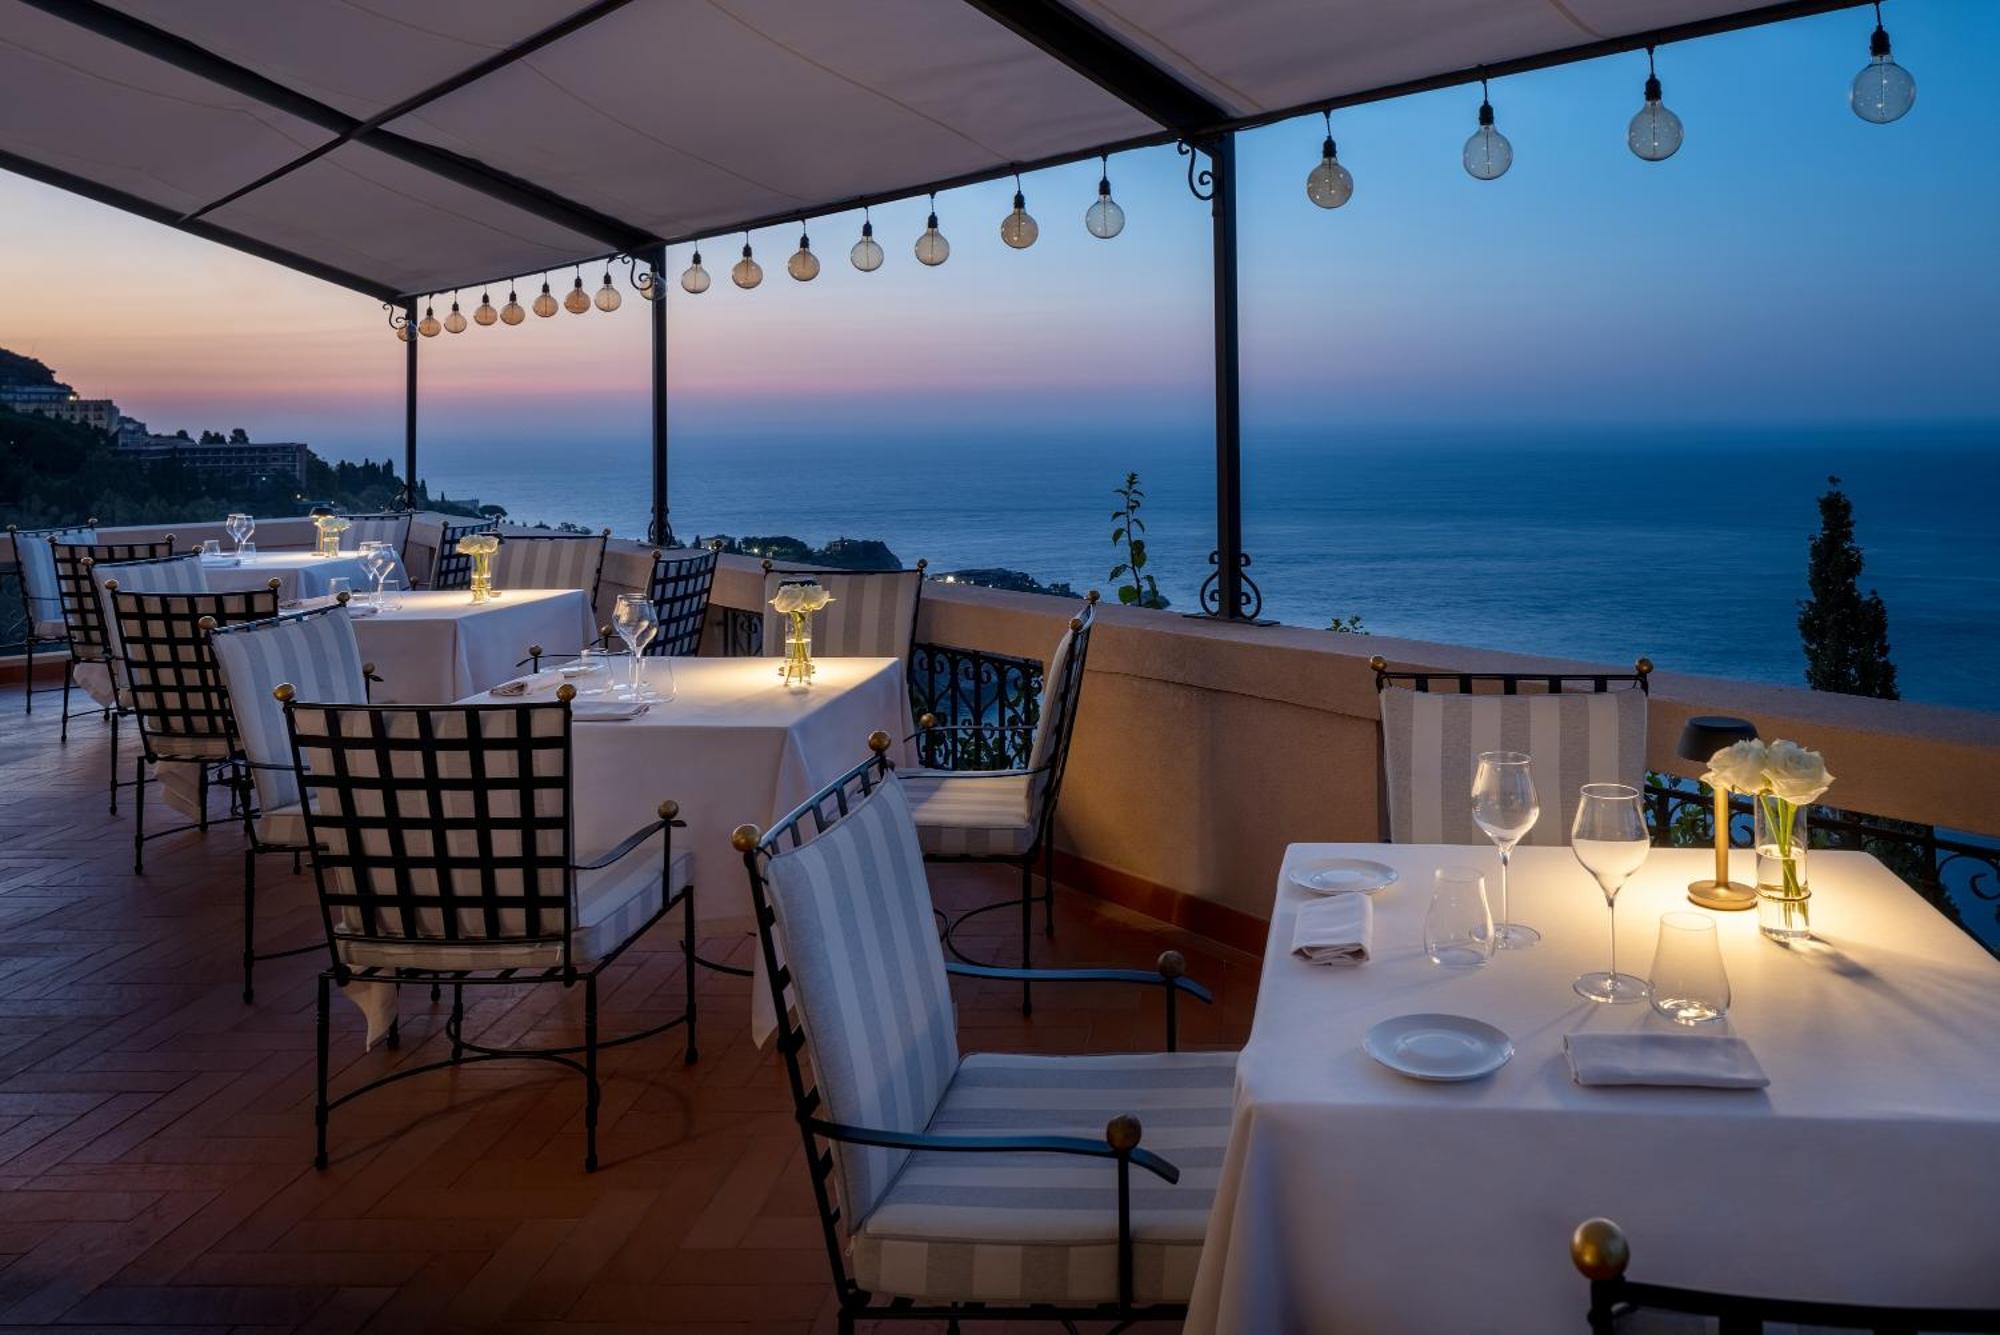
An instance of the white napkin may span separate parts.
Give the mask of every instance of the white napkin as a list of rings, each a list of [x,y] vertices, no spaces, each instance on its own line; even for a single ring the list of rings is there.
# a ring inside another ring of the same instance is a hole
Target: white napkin
[[[547,690],[552,690],[564,680],[560,671],[551,669],[504,682],[490,689],[489,694],[496,697],[515,697]]]
[[[1565,1050],[1575,1083],[1588,1086],[1642,1085],[1742,1089],[1765,1088],[1770,1082],[1744,1039],[1727,1035],[1609,1032],[1566,1034]]]
[[[571,705],[571,717],[578,722],[613,722],[633,719],[647,712],[651,702],[583,701],[573,701]]]
[[[1338,965],[1360,965],[1370,958],[1373,908],[1369,895],[1345,893],[1318,898],[1301,906],[1295,918],[1292,953],[1310,963]]]

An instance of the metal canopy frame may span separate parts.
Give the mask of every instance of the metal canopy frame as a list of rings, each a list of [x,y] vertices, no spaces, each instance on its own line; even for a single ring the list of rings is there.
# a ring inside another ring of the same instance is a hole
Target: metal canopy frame
[[[963,0],[973,8],[1155,122],[1163,131],[1037,159],[750,218],[668,238],[577,203],[525,178],[386,129],[389,123],[519,61],[625,7],[631,0],[600,0],[366,119],[350,115],[96,0],[20,0],[30,6],[328,130],[333,139],[185,214],[0,149],[0,167],[401,307],[411,327],[423,293],[405,292],[207,221],[205,215],[350,143],[361,143],[418,168],[607,245],[608,250],[576,260],[583,265],[629,255],[653,273],[651,331],[653,511],[648,541],[672,541],[667,515],[665,253],[669,246],[928,194],[1178,140],[1189,161],[1189,189],[1212,206],[1216,385],[1217,542],[1201,598],[1206,614],[1228,621],[1254,621],[1262,605],[1241,540],[1240,409],[1234,134],[1280,121],[1870,4],[1873,0],[1792,0],[1237,117],[1082,15],[1055,0]],[[416,494],[417,336],[412,326],[406,362],[406,503]],[[1192,155],[1198,150],[1210,163],[1199,171]]]

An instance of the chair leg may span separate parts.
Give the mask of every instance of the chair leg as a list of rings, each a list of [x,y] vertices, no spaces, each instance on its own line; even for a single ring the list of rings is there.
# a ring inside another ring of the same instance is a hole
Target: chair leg
[[[1045,840],[1043,849],[1044,913],[1044,926],[1045,936],[1052,939],[1054,934],[1053,908],[1054,904],[1053,855],[1053,839],[1050,837]]]
[[[143,874],[144,830],[146,775],[146,758],[143,752],[135,757],[134,840],[134,860],[133,867],[135,874]],[[114,771],[114,793],[116,780]]]
[[[113,711],[106,711],[110,724],[110,764],[109,811],[112,816],[118,815],[118,781],[117,777],[119,732],[119,715]]]
[[[584,1034],[586,1093],[585,1120],[586,1143],[585,1170],[593,1173],[598,1167],[596,1139],[599,1107],[599,1084],[597,1074],[597,1042],[598,1032],[597,979],[594,974],[585,978],[585,995]]]
[[[316,1095],[315,1110],[316,1144],[314,1163],[316,1169],[324,1170],[327,1166],[327,1134],[330,1112],[328,1104],[329,1032],[330,978],[323,971],[318,978],[316,1022]]]
[[[1024,859],[1021,865],[1022,871],[1021,968],[1032,968],[1031,937],[1035,896],[1032,859]],[[1027,1016],[1032,1014],[1031,982],[1024,980],[1022,986],[1022,1015]]]
[[[254,1002],[255,932],[255,848],[246,847],[244,851],[243,902],[243,943],[242,962],[243,972],[242,1001],[247,1005]]]
[[[450,1021],[452,1044],[451,1061],[456,1063],[462,1060],[464,1015],[462,984],[454,983]]]
[[[34,682],[34,649],[35,643],[34,630],[31,624],[30,632],[25,648],[25,713],[31,715],[33,710]]]
[[[683,941],[686,1030],[687,1036],[684,1062],[690,1066],[698,1061],[698,1051],[696,1035],[696,923],[693,885],[683,888],[684,930]]]
[[[208,768],[205,762],[197,761],[198,830],[204,834],[208,828]]]
[[[61,707],[62,717],[60,727],[60,742],[66,744],[69,718],[69,706],[73,680],[74,659],[69,659],[65,665]]]

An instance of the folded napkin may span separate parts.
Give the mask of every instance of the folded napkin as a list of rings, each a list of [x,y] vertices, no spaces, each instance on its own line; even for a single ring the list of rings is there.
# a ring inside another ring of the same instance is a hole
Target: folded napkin
[[[1727,1035],[1609,1032],[1566,1034],[1565,1050],[1575,1083],[1588,1086],[1640,1085],[1683,1086],[1725,1089],[1759,1089],[1770,1083],[1745,1040]]]
[[[1373,908],[1371,898],[1365,894],[1346,893],[1317,898],[1301,906],[1295,919],[1292,952],[1309,963],[1343,965],[1356,965],[1367,962],[1370,956]]]
[[[504,682],[490,689],[489,694],[496,697],[515,697],[546,690],[552,690],[565,679],[558,670],[548,670]]]
[[[625,721],[639,717],[650,710],[650,702],[576,701],[571,703],[571,718],[578,722],[606,721]]]

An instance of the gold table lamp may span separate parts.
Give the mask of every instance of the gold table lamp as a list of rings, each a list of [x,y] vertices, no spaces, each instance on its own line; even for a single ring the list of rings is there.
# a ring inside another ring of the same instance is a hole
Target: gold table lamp
[[[1689,899],[1699,906],[1722,911],[1749,910],[1758,903],[1754,887],[1730,880],[1728,860],[1731,843],[1729,823],[1729,789],[1714,784],[1714,840],[1716,863],[1714,878],[1691,883],[1688,888]],[[1756,726],[1748,720],[1724,716],[1695,716],[1686,723],[1676,751],[1681,758],[1706,765],[1716,753],[1740,741],[1756,739]]]

